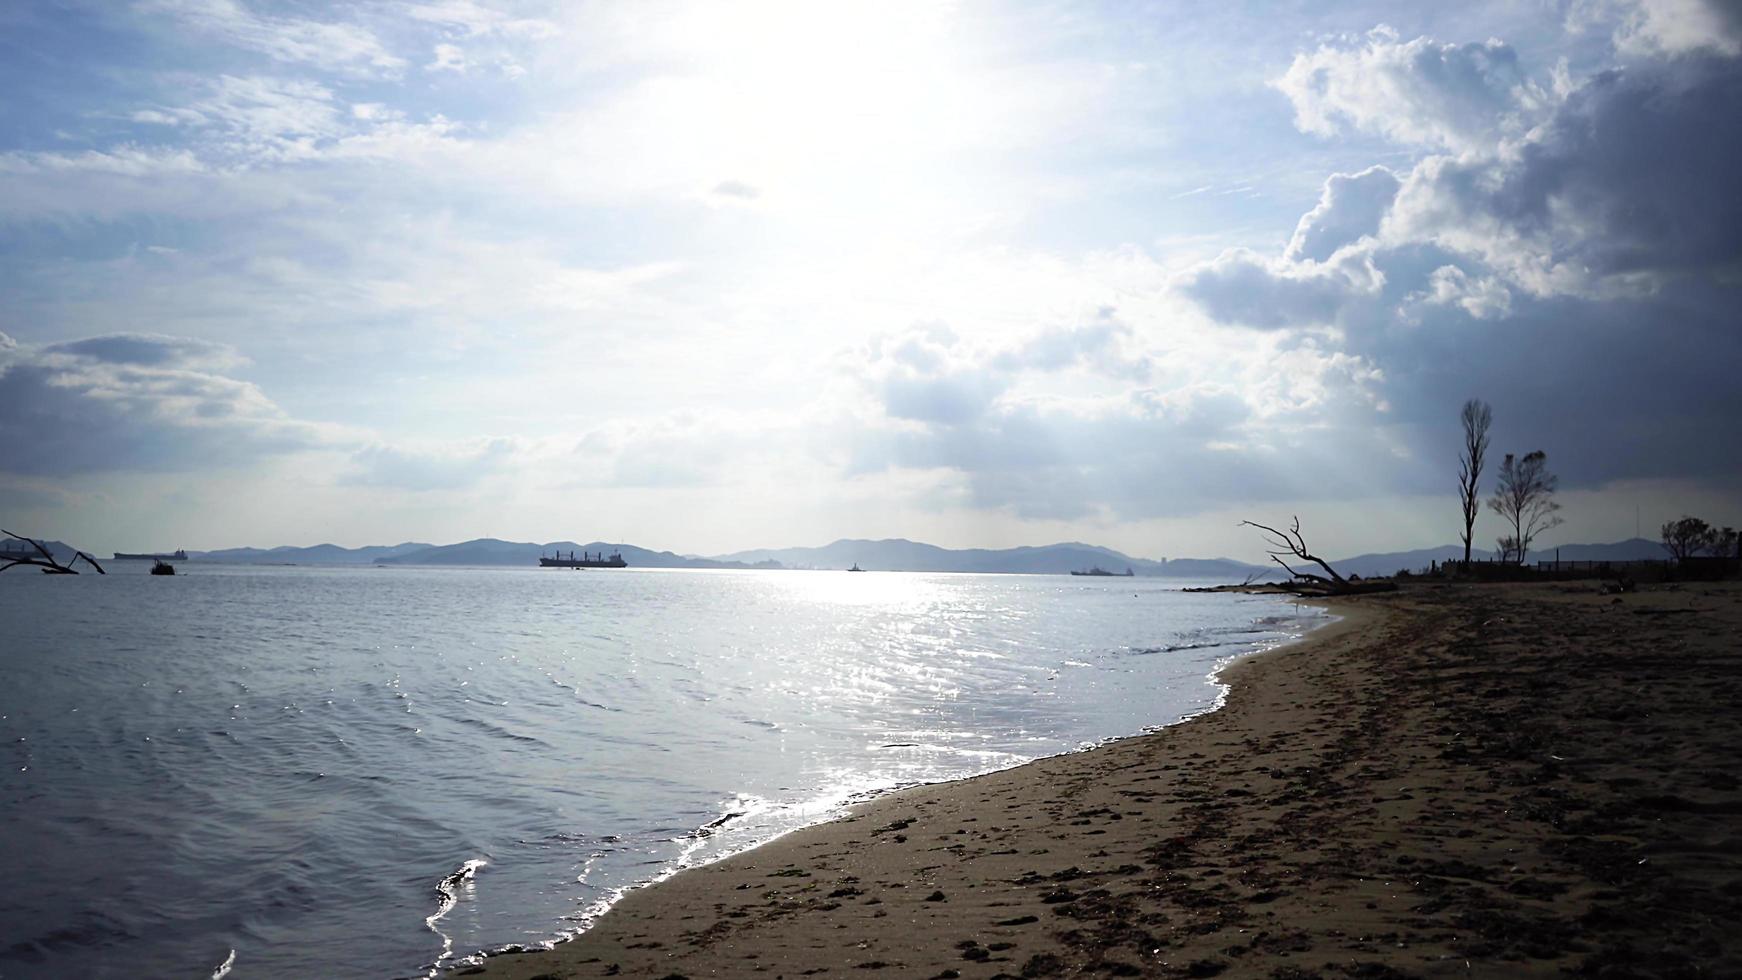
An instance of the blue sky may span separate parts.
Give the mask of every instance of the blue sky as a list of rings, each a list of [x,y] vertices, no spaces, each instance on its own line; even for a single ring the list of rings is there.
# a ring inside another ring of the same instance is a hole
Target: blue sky
[[[0,506],[8,526],[103,548],[601,537],[699,553],[895,534],[964,547],[1085,539],[1148,555],[1257,554],[1235,522],[1296,513],[1334,553],[1425,546],[1455,539],[1456,412],[1467,396],[1494,403],[1496,452],[1546,449],[1567,505],[1559,540],[1614,540],[1688,511],[1731,525],[1742,519],[1735,441],[1742,208],[1733,183],[1742,161],[1742,14],[1733,2],[1647,0],[1472,4],[606,4],[409,0],[348,4],[146,0],[8,4],[0,12]]]

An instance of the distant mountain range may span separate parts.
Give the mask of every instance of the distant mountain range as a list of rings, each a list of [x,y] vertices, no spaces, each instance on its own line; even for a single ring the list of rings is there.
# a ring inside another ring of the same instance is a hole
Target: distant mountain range
[[[559,552],[586,552],[620,553],[630,567],[677,568],[748,568],[757,567],[750,563],[680,555],[667,551],[654,551],[622,543],[557,541],[544,543],[512,542],[489,538],[484,538],[446,546],[430,546],[377,561],[382,564],[405,565],[487,565],[536,566],[538,557]]]
[[[32,545],[26,541],[0,536],[0,555],[15,553],[23,553],[33,556],[38,554]],[[65,563],[73,559],[75,555],[75,549],[66,543],[57,541],[43,541],[42,544],[49,550],[56,560]],[[98,555],[99,562],[106,556]]]
[[[1076,542],[1004,549],[949,549],[903,539],[844,539],[819,547],[750,550],[709,557],[650,550],[623,543],[562,541],[541,543],[482,538],[450,545],[409,542],[396,545],[347,548],[327,543],[308,547],[242,548],[189,552],[189,560],[259,564],[357,564],[533,567],[540,555],[561,552],[620,552],[632,568],[792,569],[842,569],[856,564],[867,570],[1055,574],[1099,568],[1118,574],[1130,568],[1136,575],[1235,581],[1251,576],[1280,577],[1280,568],[1223,558],[1154,560],[1133,557],[1108,548]],[[1462,546],[1446,545],[1434,548],[1358,555],[1331,562],[1343,575],[1380,576],[1462,558]],[[1636,538],[1609,544],[1575,544],[1532,551],[1531,561],[1559,558],[1570,561],[1659,559],[1666,556],[1659,542]],[[58,541],[46,542],[60,560],[71,559],[73,548]],[[1474,556],[1492,560],[1493,552],[1477,549]],[[113,552],[92,553],[102,562]]]
[[[845,568],[855,564],[867,570],[1003,573],[1064,573],[1098,567],[1117,574],[1130,568],[1136,575],[1211,578],[1233,575],[1242,578],[1256,567],[1226,558],[1160,560],[1135,558],[1107,548],[1075,542],[995,550],[981,549],[954,550],[903,539],[866,540],[845,539],[820,547],[752,550],[720,556],[722,560],[752,563],[773,562],[784,568]]]
[[[1343,575],[1357,574],[1363,577],[1392,575],[1401,570],[1417,571],[1428,568],[1433,562],[1462,561],[1464,553],[1462,545],[1447,545],[1434,548],[1400,552],[1368,554],[1332,561],[1332,565]],[[1667,554],[1659,542],[1636,538],[1608,544],[1578,544],[1532,550],[1527,557],[1529,563],[1554,560],[1558,553],[1562,561],[1623,561],[1666,558]],[[1497,555],[1494,551],[1477,548],[1472,550],[1472,558],[1478,560],[1493,560]],[[1300,564],[1290,561],[1298,569]]]
[[[267,549],[245,547],[203,552],[188,552],[191,559],[226,562],[262,564],[273,563],[366,564],[430,548],[430,544],[410,542],[392,546],[372,546],[350,549],[331,544],[322,544],[306,547],[283,546]]]

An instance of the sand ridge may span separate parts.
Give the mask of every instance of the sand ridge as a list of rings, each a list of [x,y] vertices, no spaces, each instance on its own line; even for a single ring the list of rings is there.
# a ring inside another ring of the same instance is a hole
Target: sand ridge
[[[1586,583],[1555,585],[1429,587],[1338,602],[1345,620],[1294,646],[1234,664],[1225,708],[1162,731],[964,781],[917,788],[874,800],[846,817],[632,893],[587,933],[548,952],[499,956],[455,975],[518,978],[879,976],[969,978],[1095,975],[1184,977],[1681,976],[1742,976],[1742,945],[1730,932],[1742,918],[1742,772],[1736,749],[1742,729],[1742,587],[1694,584],[1614,598]]]

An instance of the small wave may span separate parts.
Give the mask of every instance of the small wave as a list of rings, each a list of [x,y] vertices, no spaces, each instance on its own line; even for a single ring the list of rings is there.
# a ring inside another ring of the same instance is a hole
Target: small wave
[[[225,959],[214,971],[211,976],[211,980],[223,980],[232,970],[236,961],[237,955],[236,949],[232,948]]]
[[[1172,644],[1156,647],[1132,648],[1131,653],[1139,655],[1147,655],[1203,649],[1211,649],[1228,645],[1228,642],[1218,641]]]
[[[739,817],[745,816],[747,811],[733,811],[705,824],[696,830],[695,837],[706,837],[711,836],[718,830],[731,821]]]
[[[453,939],[439,928],[437,923],[457,905],[460,888],[471,881],[479,869],[488,863],[482,859],[472,859],[465,862],[454,872],[444,877],[437,883],[438,909],[425,920],[426,927],[442,939],[442,949],[426,976],[432,980],[440,972],[442,965],[453,956]]]
[[[517,733],[490,722],[475,718],[468,717],[456,719],[462,724],[479,729],[493,736],[523,743],[535,744],[548,747],[548,743],[536,737]]]

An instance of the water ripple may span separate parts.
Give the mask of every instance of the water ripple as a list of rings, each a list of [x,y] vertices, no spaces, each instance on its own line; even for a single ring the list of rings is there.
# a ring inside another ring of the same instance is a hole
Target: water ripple
[[[144,574],[62,581],[0,577],[0,635],[8,641],[0,699],[0,814],[12,877],[32,887],[0,891],[0,976],[17,977],[176,975],[410,976],[448,968],[486,949],[539,946],[588,924],[630,887],[758,844],[880,790],[996,769],[1171,721],[1214,704],[1218,689],[1204,678],[1224,657],[1275,641],[1298,627],[1285,600],[1179,594],[1171,583],[1140,579],[1111,588],[1046,577],[672,572],[571,576],[528,570],[191,567],[171,600]]]

